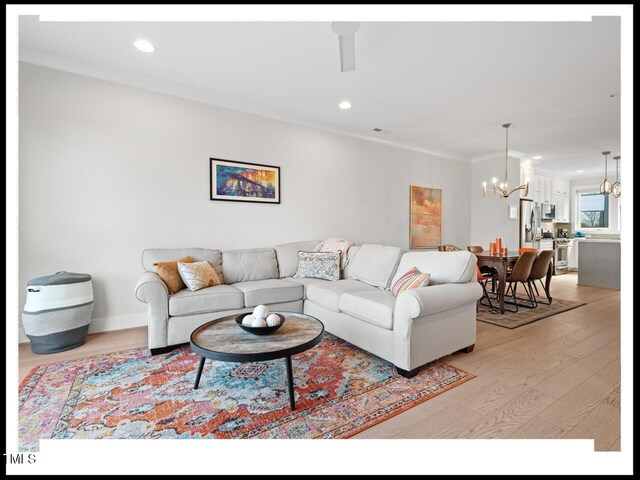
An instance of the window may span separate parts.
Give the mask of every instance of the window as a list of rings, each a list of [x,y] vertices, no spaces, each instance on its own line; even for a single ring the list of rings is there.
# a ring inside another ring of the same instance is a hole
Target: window
[[[609,228],[609,197],[593,192],[579,194],[579,224],[580,228]]]

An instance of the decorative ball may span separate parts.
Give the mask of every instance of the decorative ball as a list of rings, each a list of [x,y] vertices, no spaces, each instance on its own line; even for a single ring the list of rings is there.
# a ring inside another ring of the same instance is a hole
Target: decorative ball
[[[262,318],[255,318],[252,323],[251,326],[251,327],[255,328],[260,327],[266,327],[267,325],[266,321]]]
[[[269,314],[269,310],[267,306],[263,305],[259,305],[254,308],[253,315],[256,318],[265,319]]]
[[[277,314],[273,313],[272,313],[267,316],[266,321],[267,326],[272,327],[279,325],[281,322],[280,318]]]
[[[257,319],[251,314],[247,314],[242,320],[242,324],[250,327],[255,319]]]

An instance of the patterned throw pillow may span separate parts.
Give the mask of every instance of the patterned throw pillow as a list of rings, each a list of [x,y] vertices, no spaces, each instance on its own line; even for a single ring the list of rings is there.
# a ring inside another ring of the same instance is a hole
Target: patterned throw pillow
[[[192,291],[196,291],[206,287],[222,284],[221,280],[214,268],[210,265],[208,261],[201,261],[203,262],[183,263],[178,261],[178,270],[182,279],[188,288]]]
[[[307,252],[301,251],[298,253],[299,259],[298,269],[294,277],[301,278],[314,278],[335,281],[340,279],[340,265],[341,251],[333,252]]]
[[[187,256],[175,261],[157,262],[153,264],[156,269],[156,271],[161,279],[167,286],[169,294],[174,294],[186,287],[179,273],[177,262],[189,263],[193,262],[190,256]]]
[[[413,267],[399,278],[392,287],[392,294],[396,296],[405,291],[410,289],[427,286],[430,279],[430,273],[422,273],[415,267]]]

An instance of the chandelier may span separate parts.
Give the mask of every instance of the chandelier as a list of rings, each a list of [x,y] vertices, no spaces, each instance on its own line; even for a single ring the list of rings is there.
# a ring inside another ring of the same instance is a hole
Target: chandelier
[[[499,196],[502,198],[507,198],[513,193],[518,190],[524,190],[524,196],[528,195],[529,182],[527,181],[524,185],[520,185],[510,190],[508,187],[508,130],[512,123],[506,123],[502,125],[505,129],[506,133],[505,162],[505,172],[504,181],[497,185],[497,178],[492,178],[492,187],[494,195]],[[487,182],[483,182],[482,185],[483,193],[483,197],[486,197],[487,187]]]
[[[612,157],[616,160],[616,181],[612,186],[612,193],[614,197],[619,198],[621,194],[621,185],[619,181],[619,162],[620,156],[614,156],[616,157]]]
[[[601,183],[600,188],[600,194],[607,196],[612,192],[612,186],[611,182],[608,181],[607,176],[607,156],[612,152],[608,151],[605,151],[601,153],[605,156],[605,174],[604,181]]]

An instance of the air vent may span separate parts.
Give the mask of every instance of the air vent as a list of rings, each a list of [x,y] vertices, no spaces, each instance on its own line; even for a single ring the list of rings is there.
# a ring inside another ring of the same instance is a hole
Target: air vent
[[[386,130],[379,128],[376,127],[371,130],[379,133],[387,134],[392,133],[388,130]]]

